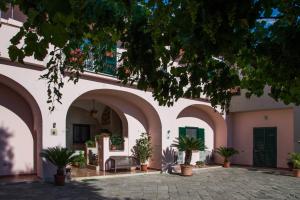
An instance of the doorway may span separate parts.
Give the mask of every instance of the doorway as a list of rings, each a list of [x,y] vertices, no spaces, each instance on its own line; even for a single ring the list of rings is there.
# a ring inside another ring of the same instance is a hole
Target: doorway
[[[263,127],[259,128],[254,128],[253,131],[253,165],[256,167],[267,167],[276,168],[277,166],[277,128],[275,127]]]

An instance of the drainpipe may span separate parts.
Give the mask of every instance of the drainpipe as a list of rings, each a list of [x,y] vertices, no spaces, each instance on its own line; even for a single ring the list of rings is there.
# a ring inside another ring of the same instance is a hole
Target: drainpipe
[[[1,17],[2,19],[2,10],[0,8],[0,29],[2,25]]]
[[[14,8],[11,4],[11,18],[14,19]]]

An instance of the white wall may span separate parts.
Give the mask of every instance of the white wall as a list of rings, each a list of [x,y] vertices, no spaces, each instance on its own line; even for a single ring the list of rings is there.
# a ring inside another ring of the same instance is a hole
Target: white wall
[[[156,168],[161,168],[161,160],[163,151],[170,147],[172,140],[166,138],[168,131],[172,133],[177,132],[176,119],[179,113],[187,107],[192,105],[205,106],[206,112],[210,112],[210,117],[218,116],[217,120],[224,121],[224,116],[215,113],[208,102],[202,99],[193,100],[187,99],[181,99],[171,107],[167,107],[159,106],[158,102],[152,97],[152,93],[139,90],[132,86],[125,86],[119,83],[118,79],[97,74],[84,72],[76,85],[67,81],[68,77],[64,78],[65,85],[61,92],[64,94],[61,100],[62,104],[56,103],[54,112],[48,111],[47,96],[47,81],[38,79],[43,73],[45,62],[34,61],[32,58],[26,59],[28,65],[22,65],[8,61],[7,47],[9,46],[9,39],[17,32],[19,24],[14,22],[5,20],[0,29],[1,46],[0,47],[0,74],[20,84],[32,95],[41,111],[42,127],[42,148],[57,146],[65,147],[67,143],[66,138],[66,119],[69,108],[76,99],[92,91],[97,98],[92,97],[88,99],[95,99],[104,104],[118,110],[117,113],[122,113],[123,117],[120,120],[128,122],[128,137],[130,141],[128,142],[131,146],[135,143],[135,139],[139,136],[141,132],[148,132],[151,134],[154,151],[152,160],[150,164]],[[217,144],[225,144],[227,140],[227,130],[221,126],[222,130],[214,130],[225,134],[215,134],[221,136],[220,140],[215,140]],[[55,170],[50,170],[49,166],[46,162],[43,166],[44,172],[43,177],[52,177]],[[57,134],[52,136],[51,132],[53,123],[56,123]]]
[[[10,88],[0,84],[0,175],[10,175],[18,173],[25,174],[35,173],[34,164],[34,152],[33,127],[33,118],[31,110],[29,104],[18,94]]]
[[[276,109],[289,108],[295,106],[291,104],[287,105],[286,105],[282,102],[277,102],[267,94],[270,92],[270,87],[265,87],[263,96],[258,97],[253,95],[250,99],[245,97],[246,90],[241,90],[241,95],[232,97],[230,108],[229,107],[230,112],[235,112],[252,111],[261,110]]]
[[[233,122],[233,147],[237,149],[240,153],[233,158],[233,162],[236,164],[249,165],[253,165],[253,128],[260,127],[277,127],[277,167],[286,168],[287,164],[288,153],[293,152],[294,146],[293,142],[294,140],[294,122],[293,109],[279,109],[275,110],[266,110],[251,112],[246,112],[232,113],[231,115]]]

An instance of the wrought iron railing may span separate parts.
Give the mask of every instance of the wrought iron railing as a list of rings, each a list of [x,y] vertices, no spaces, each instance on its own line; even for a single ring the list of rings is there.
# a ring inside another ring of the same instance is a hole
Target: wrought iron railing
[[[85,70],[89,72],[104,74],[111,76],[116,76],[117,72],[117,58],[115,57],[106,57],[102,63],[101,66],[96,66],[97,64],[92,60],[86,60],[85,63]]]
[[[115,48],[114,47],[112,51],[108,51],[106,55],[104,56],[103,57],[101,63],[99,64],[100,63],[94,60],[96,59],[90,59],[86,60],[84,64],[85,66],[85,70],[90,72],[103,74],[111,76],[116,76],[117,72],[117,60],[119,55],[117,53],[117,49]],[[15,7],[9,5],[8,10],[4,11],[0,10],[0,18],[5,19],[13,19],[17,21],[24,22],[25,22],[27,18],[20,10],[17,6],[13,6]]]
[[[94,49],[94,55],[91,51],[91,54],[84,64],[85,66],[85,70],[90,72],[103,74],[111,76],[116,76],[117,72],[117,61],[119,58],[120,54],[117,53],[117,49],[116,47],[110,48],[109,48],[105,46]],[[85,40],[85,42],[82,47],[84,49],[86,45],[90,45],[89,41]]]

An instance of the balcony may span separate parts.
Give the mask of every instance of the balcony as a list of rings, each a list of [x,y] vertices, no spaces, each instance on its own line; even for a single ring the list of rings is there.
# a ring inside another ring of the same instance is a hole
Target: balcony
[[[117,73],[117,60],[121,54],[122,53],[117,53],[117,49],[116,47],[111,50],[112,51],[107,51],[103,57],[102,56],[101,62],[97,61],[94,60],[97,60],[92,58],[87,60],[86,60],[84,64],[85,66],[85,71],[96,73],[113,77],[115,77]],[[0,10],[0,19],[7,20],[11,19],[16,21],[21,23],[17,23],[21,26],[27,19],[26,15],[23,14],[20,10],[18,6],[9,6],[7,11],[3,12],[5,11]],[[2,52],[2,57],[8,57],[7,49],[6,45],[5,48],[0,48],[0,52]],[[36,63],[36,61],[31,60],[27,63]],[[7,40],[9,40],[9,38],[7,35]]]
[[[94,59],[92,54],[90,57],[90,58],[86,60],[84,64],[85,68],[85,72],[86,71],[94,73],[97,73],[110,76],[115,77],[117,73],[117,61],[120,58],[121,54],[116,47],[115,47],[110,50],[111,51],[106,51],[104,57],[103,55],[101,59]]]

